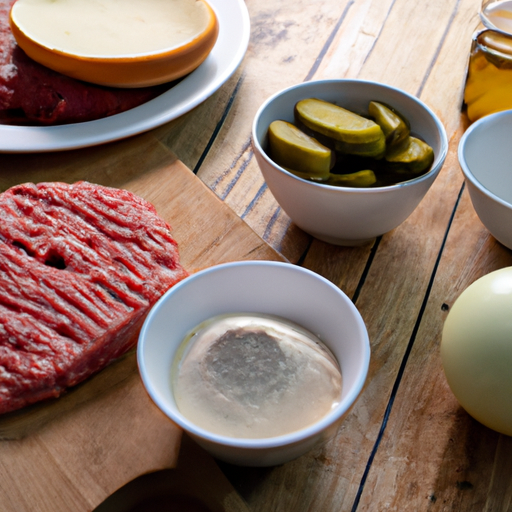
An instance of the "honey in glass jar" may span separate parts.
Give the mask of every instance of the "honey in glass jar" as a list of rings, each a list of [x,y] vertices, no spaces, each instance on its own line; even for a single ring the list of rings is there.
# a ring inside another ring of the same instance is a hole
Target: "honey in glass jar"
[[[464,96],[464,102],[467,108],[468,119],[472,122],[486,115],[503,110],[512,109],[512,36],[501,32],[487,29],[476,33],[473,37]]]

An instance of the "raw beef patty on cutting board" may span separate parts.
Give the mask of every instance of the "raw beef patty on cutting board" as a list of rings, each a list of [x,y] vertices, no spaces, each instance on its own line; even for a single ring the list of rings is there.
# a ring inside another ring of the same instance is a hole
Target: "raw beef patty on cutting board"
[[[81,182],[71,185],[60,183],[25,184],[12,187],[0,195],[0,351],[0,413],[6,413],[47,398],[59,396],[65,389],[82,381],[136,345],[138,333],[148,311],[163,293],[188,274],[180,264],[177,245],[170,233],[170,226],[160,218],[151,204],[130,192]]]

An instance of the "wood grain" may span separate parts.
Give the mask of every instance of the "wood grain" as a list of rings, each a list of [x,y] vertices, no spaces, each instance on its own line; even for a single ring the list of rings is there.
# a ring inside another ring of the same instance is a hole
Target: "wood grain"
[[[510,474],[507,464],[510,459],[511,447],[509,440],[479,424],[461,409],[449,389],[443,374],[439,353],[442,325],[451,305],[464,289],[476,279],[495,269],[512,265],[512,254],[495,241],[477,219],[466,191],[464,191],[437,273],[438,277],[435,282],[405,369],[381,445],[371,469],[359,510],[373,510],[375,494],[383,502],[390,503],[390,510],[400,510],[406,499],[413,509],[429,508],[435,510],[508,510],[510,505],[509,480],[504,481],[496,493],[494,478],[502,479],[504,474]],[[383,477],[393,480],[385,482]]]
[[[190,512],[249,512],[245,504],[216,465],[215,460],[188,438],[184,436],[181,443],[179,456],[175,468],[164,470],[141,476],[120,489],[101,504],[93,512],[157,512],[168,510]]]
[[[420,97],[442,118],[450,140],[450,153],[440,176],[419,207],[406,222],[371,245],[359,248],[338,248],[313,240],[310,246],[289,226],[284,236],[280,231],[286,224],[286,215],[277,209],[264,186],[255,194],[257,169],[253,168],[248,144],[239,143],[244,166],[223,167],[221,182],[212,180],[200,168],[198,175],[218,192],[225,180],[237,178],[224,198],[240,215],[255,216],[254,230],[294,261],[302,253],[300,263],[330,279],[352,297],[366,322],[372,343],[372,361],[365,390],[336,439],[324,447],[282,467],[260,470],[223,467],[254,511],[275,510],[419,510],[429,507],[441,510],[475,510],[486,500],[460,501],[475,479],[456,479],[452,492],[435,501],[435,487],[450,488],[449,475],[442,466],[444,452],[433,455],[443,439],[453,439],[453,423],[434,422],[426,442],[417,442],[438,404],[456,408],[449,415],[460,422],[464,415],[447,389],[435,346],[429,345],[441,329],[444,316],[434,292],[441,283],[453,290],[455,275],[466,272],[483,275],[492,268],[508,265],[509,252],[494,242],[485,248],[497,267],[490,267],[481,259],[459,262],[449,239],[456,233],[459,244],[466,244],[470,254],[474,254],[468,230],[474,230],[475,215],[465,195],[459,203],[463,180],[457,161],[457,144],[468,122],[461,113],[462,94],[471,35],[478,25],[478,1],[463,1],[416,3],[404,1],[380,2],[366,0],[336,4],[324,1],[339,18],[325,25],[311,21],[310,12],[298,15],[306,32],[316,26],[317,35],[306,43],[297,33],[290,48],[299,48],[306,53],[318,51],[304,77],[308,79],[340,77],[356,77],[389,83]],[[287,76],[280,82],[285,86],[290,75],[299,83],[301,71],[309,67],[299,60],[292,71],[282,63],[282,47],[271,48],[254,37],[252,52],[270,67],[270,76],[277,67]],[[275,14],[265,29],[271,31],[292,8],[273,8],[270,2],[247,2],[255,20],[263,19],[273,9]],[[237,100],[251,102],[256,93],[244,87],[258,65],[248,59]],[[479,471],[494,475],[494,465],[483,441],[473,455],[481,460]],[[454,444],[467,446],[486,429],[469,420],[466,439],[463,434]],[[434,409],[419,406],[422,390],[428,397],[435,386],[443,388],[440,397],[431,401]],[[451,219],[464,207],[473,215],[472,221],[461,225]],[[488,478],[480,497],[495,502],[500,500],[489,492],[492,487]],[[214,143],[211,162],[219,161]],[[480,225],[477,236],[490,237]],[[244,193],[249,197],[241,206],[237,206]],[[506,484],[503,503],[510,498]],[[238,133],[228,140],[243,140]],[[405,421],[410,433],[401,431]],[[250,201],[250,213],[242,208]],[[428,317],[430,311],[437,311],[434,318]],[[232,132],[226,127],[226,139]],[[492,440],[489,449],[498,445]]]
[[[456,297],[474,280],[497,268],[512,265],[512,252],[497,243],[481,224],[472,207],[457,160],[457,144],[469,123],[460,109],[472,32],[478,27],[478,0],[434,0],[422,3],[399,0],[280,0],[245,0],[251,17],[251,41],[243,64],[221,89],[191,112],[143,136],[97,148],[47,155],[0,155],[0,188],[28,180],[89,180],[108,185],[128,188],[155,198],[158,210],[173,226],[185,265],[194,270],[222,261],[253,258],[286,259],[320,273],[341,288],[355,302],[367,325],[372,345],[371,367],[364,391],[334,440],[298,459],[277,468],[255,469],[219,464],[245,501],[249,511],[392,511],[415,510],[476,512],[512,510],[511,462],[512,442],[472,420],[458,405],[446,383],[438,354],[443,322]],[[424,200],[407,221],[371,244],[357,248],[335,247],[313,239],[292,224],[267,189],[252,153],[250,142],[252,119],[263,101],[278,90],[306,80],[343,77],[375,80],[402,88],[426,102],[443,121],[450,143],[449,154],[441,173]],[[90,483],[91,490],[69,490],[65,498],[81,503],[99,496],[98,484]],[[62,501],[51,486],[37,489],[45,506]],[[44,442],[37,437],[31,440],[30,453],[43,453]],[[26,458],[11,463],[17,472],[29,466]],[[9,469],[0,459],[1,475]],[[197,236],[207,231],[207,241]],[[193,176],[180,161],[198,175]]]

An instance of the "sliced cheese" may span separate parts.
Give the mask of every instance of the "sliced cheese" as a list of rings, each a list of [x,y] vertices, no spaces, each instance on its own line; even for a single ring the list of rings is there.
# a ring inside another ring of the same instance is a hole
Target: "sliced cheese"
[[[207,29],[212,14],[202,0],[27,0],[17,0],[13,8],[12,17],[17,26],[34,41],[46,47],[66,53],[83,56],[115,57],[158,52],[181,46],[191,41]]]

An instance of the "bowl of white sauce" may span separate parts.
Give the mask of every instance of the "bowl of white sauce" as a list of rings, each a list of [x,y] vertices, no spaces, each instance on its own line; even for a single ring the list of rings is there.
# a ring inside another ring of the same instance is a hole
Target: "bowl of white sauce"
[[[137,353],[140,375],[148,394],[158,407],[200,445],[215,457],[233,464],[251,466],[272,466],[289,461],[320,445],[335,435],[339,426],[362,391],[367,375],[370,357],[370,345],[364,321],[353,303],[338,287],[316,273],[292,264],[269,261],[249,261],[218,265],[192,275],[169,290],[151,310],[141,330]]]

